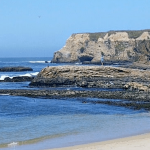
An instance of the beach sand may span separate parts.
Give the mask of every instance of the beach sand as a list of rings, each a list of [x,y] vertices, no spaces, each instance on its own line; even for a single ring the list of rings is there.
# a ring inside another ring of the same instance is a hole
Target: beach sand
[[[150,133],[146,134],[144,134],[130,137],[117,139],[108,141],[101,142],[88,144],[76,146],[68,147],[64,148],[50,149],[51,150],[150,150]]]

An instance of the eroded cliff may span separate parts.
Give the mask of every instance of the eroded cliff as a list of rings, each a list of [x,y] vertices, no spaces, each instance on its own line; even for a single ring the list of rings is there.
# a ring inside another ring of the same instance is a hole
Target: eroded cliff
[[[96,63],[100,62],[101,55],[104,55],[105,61],[106,62],[116,62],[129,61],[134,62],[141,61],[142,63],[149,62],[150,56],[150,30],[142,30],[138,31],[113,31],[97,33],[74,34],[66,41],[66,45],[61,49],[59,51],[55,52],[52,61],[53,62],[57,63],[62,62],[83,62]]]

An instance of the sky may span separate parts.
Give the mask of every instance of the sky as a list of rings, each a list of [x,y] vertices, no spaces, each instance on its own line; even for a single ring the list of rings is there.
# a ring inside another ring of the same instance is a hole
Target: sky
[[[112,30],[133,30],[150,29],[150,0],[0,0],[0,57],[52,57],[54,52],[60,50],[64,46],[67,39],[74,33],[100,32],[104,32]]]

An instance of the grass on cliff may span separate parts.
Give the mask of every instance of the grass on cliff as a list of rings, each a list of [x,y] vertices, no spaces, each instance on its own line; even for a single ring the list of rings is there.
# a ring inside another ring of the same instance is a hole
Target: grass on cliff
[[[139,37],[139,35],[140,37],[142,33],[145,32],[149,32],[150,34],[150,29],[145,29],[147,30],[119,30],[121,31],[117,30],[116,31],[114,30],[106,32],[91,33],[88,33],[89,35],[90,40],[93,41],[97,42],[98,40],[98,38],[104,38],[104,37],[108,32],[108,36],[109,36],[116,33],[117,32],[127,32],[128,33],[128,37],[130,38],[134,38],[135,39]]]
[[[104,36],[108,33],[106,32],[102,32],[98,33],[89,33],[89,35],[90,41],[94,41],[97,42],[98,40],[98,38],[104,38]]]
[[[134,38],[135,39],[141,36],[143,32],[142,30],[140,31],[127,31],[129,39],[130,38]]]

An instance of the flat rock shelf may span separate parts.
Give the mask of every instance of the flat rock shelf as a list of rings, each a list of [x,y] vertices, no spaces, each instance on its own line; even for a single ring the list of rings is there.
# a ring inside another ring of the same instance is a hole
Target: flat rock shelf
[[[150,95],[147,91],[147,93],[143,92],[139,92],[135,91],[136,92],[126,91],[85,91],[67,90],[26,90],[25,89],[21,90],[22,89],[16,90],[16,89],[14,90],[0,90],[0,94],[5,95],[11,95],[20,96],[33,97],[40,98],[42,97],[47,99],[51,99],[56,98],[54,99],[65,98],[86,98],[84,97],[91,98],[99,98],[99,100],[95,101],[88,101],[88,103],[103,104],[113,105],[127,107],[133,109],[141,109],[150,110]],[[87,101],[82,101],[82,103],[87,103]]]
[[[15,72],[28,71],[33,71],[33,69],[29,67],[25,67],[20,66],[16,67],[2,67],[0,68],[0,72]]]

